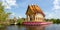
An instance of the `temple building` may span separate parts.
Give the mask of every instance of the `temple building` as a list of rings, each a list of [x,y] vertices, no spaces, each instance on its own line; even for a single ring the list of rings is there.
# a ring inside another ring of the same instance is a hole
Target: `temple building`
[[[41,9],[38,5],[28,5],[27,11],[26,12],[27,20],[25,21],[34,21],[39,22],[43,22],[45,18],[45,15]]]

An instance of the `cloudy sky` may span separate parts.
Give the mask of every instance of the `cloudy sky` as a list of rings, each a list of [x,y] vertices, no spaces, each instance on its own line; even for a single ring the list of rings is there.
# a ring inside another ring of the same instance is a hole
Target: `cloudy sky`
[[[6,12],[12,12],[12,16],[21,17],[19,18],[24,17],[26,17],[25,13],[27,9],[27,6],[33,4],[37,4],[42,10],[46,16],[44,17],[47,18],[60,18],[60,3],[59,5],[60,1],[60,0],[0,0],[0,2],[4,2],[3,3],[2,5],[6,7],[5,8]]]

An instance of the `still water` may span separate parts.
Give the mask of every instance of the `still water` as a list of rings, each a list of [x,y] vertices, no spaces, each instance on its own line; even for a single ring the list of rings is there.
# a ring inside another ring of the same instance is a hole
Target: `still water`
[[[29,26],[17,25],[12,25],[4,27],[0,27],[0,30],[60,30],[60,24],[50,24],[52,25],[44,26],[45,25],[37,26]]]

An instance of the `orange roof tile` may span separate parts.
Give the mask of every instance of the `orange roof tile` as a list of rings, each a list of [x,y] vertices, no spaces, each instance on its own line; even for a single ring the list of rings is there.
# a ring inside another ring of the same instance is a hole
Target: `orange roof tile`
[[[32,6],[28,6],[31,10],[32,12],[36,14],[36,13],[40,13],[41,14],[45,17],[45,15],[40,8],[36,5],[30,5]],[[26,14],[28,14],[27,11]],[[27,10],[28,10],[28,9],[27,8]]]

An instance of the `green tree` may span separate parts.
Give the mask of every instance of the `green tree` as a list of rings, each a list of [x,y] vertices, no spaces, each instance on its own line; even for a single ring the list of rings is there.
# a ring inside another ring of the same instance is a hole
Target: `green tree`
[[[17,22],[19,23],[17,24],[22,24],[23,21],[24,23],[24,18],[19,18]]]
[[[3,7],[1,1],[0,3],[0,14],[4,12],[4,5]]]
[[[5,21],[6,19],[7,18],[8,18],[11,13],[6,13],[4,10],[4,5],[3,7],[1,1],[0,3],[0,21]]]

